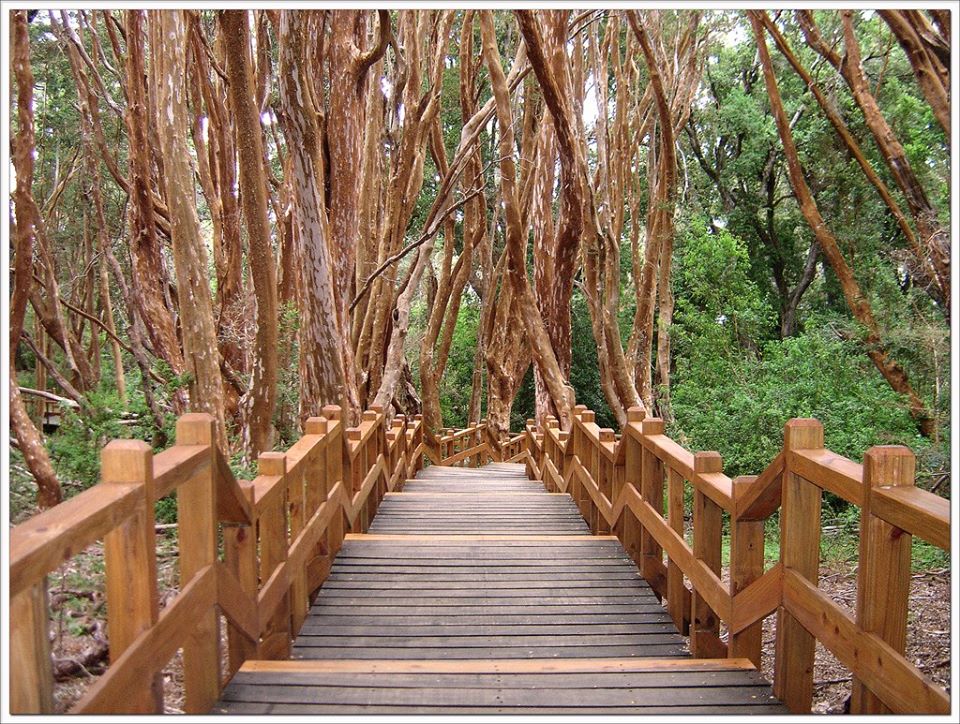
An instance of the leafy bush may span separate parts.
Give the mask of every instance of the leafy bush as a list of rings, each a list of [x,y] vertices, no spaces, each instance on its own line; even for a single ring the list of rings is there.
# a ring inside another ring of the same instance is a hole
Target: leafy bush
[[[793,417],[815,417],[824,424],[825,445],[837,453],[860,461],[865,450],[876,444],[905,444],[920,454],[930,443],[920,435],[902,398],[892,391],[856,344],[831,337],[823,330],[766,344],[761,355],[746,353],[713,356],[702,354],[678,361],[678,372],[672,396],[674,419],[672,433],[692,450],[717,450],[723,453],[729,475],[759,474],[782,446],[784,423]]]

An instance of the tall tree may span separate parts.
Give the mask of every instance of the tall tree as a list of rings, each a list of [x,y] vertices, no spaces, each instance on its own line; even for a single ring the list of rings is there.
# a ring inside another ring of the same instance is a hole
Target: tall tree
[[[250,56],[249,17],[245,11],[225,11],[222,16],[225,39],[230,100],[236,125],[237,146],[239,154],[239,177],[244,193],[241,198],[248,236],[250,267],[257,302],[256,337],[250,387],[244,404],[246,447],[249,458],[254,460],[260,452],[271,449],[271,424],[276,396],[277,370],[277,302],[276,279],[267,208],[267,182],[264,171],[263,141],[259,109],[255,101]]]
[[[33,194],[35,140],[33,98],[34,77],[31,66],[27,10],[16,10],[11,13],[11,66],[16,80],[17,132],[13,140],[12,157],[16,178],[14,193],[14,224],[11,235],[14,242],[13,278],[10,307],[10,335],[9,382],[11,431],[30,471],[38,485],[37,503],[42,509],[57,504],[62,496],[60,485],[40,434],[29,417],[20,394],[14,361],[22,332],[27,303],[33,282],[33,249],[39,217],[39,213]]]
[[[484,59],[489,71],[495,100],[500,136],[499,144],[501,180],[506,226],[507,279],[516,298],[532,355],[541,373],[561,423],[566,430],[571,423],[570,417],[575,400],[573,392],[559,365],[527,277],[526,266],[526,233],[522,219],[521,202],[516,186],[516,165],[514,161],[514,137],[508,85],[503,70],[497,45],[492,13],[486,10],[481,12],[480,20]]]
[[[291,162],[292,208],[301,270],[300,287],[300,418],[318,415],[325,404],[339,404],[349,412],[352,403],[342,349],[349,342],[332,311],[336,309],[333,263],[325,206],[323,202],[324,172],[320,159],[320,139],[315,102],[305,61],[306,37],[306,14],[302,11],[284,9],[280,14],[280,89],[284,130]]]
[[[171,212],[172,247],[177,280],[185,369],[191,373],[190,409],[211,413],[216,421],[218,444],[225,451],[227,446],[222,385],[213,308],[207,275],[207,255],[201,237],[194,190],[194,177],[187,140],[188,117],[186,84],[187,20],[184,12],[151,11],[151,25],[160,41],[155,57],[158,106],[157,120],[165,169],[166,194]]]
[[[929,437],[934,434],[935,422],[926,405],[913,388],[904,369],[887,351],[869,302],[862,292],[852,270],[844,258],[835,237],[821,215],[804,177],[796,147],[783,106],[776,78],[765,40],[763,25],[756,11],[749,11],[765,82],[770,100],[770,106],[782,141],[791,183],[800,208],[836,275],[851,313],[865,328],[864,346],[869,357],[893,389],[907,398],[911,413],[923,434]]]
[[[128,101],[125,117],[127,127],[131,198],[131,248],[132,268],[131,291],[154,353],[157,357],[166,361],[176,375],[184,372],[184,362],[170,310],[164,297],[164,288],[167,283],[167,272],[161,256],[160,242],[157,236],[153,195],[153,159],[156,145],[149,142],[150,118],[147,99],[143,20],[144,10],[125,10],[126,62],[126,82]]]
[[[842,56],[828,44],[822,35],[811,11],[796,11],[796,16],[809,46],[836,68],[847,83],[891,175],[900,189],[912,214],[921,246],[925,249],[935,273],[941,293],[944,312],[949,320],[950,310],[950,255],[949,234],[939,221],[937,210],[919,180],[907,156],[905,149],[881,110],[863,69],[859,42],[856,35],[853,20],[853,10],[842,10],[841,15],[845,52]]]

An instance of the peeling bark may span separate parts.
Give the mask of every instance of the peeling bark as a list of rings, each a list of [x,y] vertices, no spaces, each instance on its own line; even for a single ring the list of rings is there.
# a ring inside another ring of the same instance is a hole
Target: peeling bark
[[[276,397],[277,367],[277,323],[276,278],[267,212],[267,189],[263,166],[263,143],[259,109],[254,102],[249,53],[250,43],[247,11],[227,11],[222,15],[229,82],[229,96],[236,125],[236,144],[239,154],[239,178],[244,191],[242,200],[248,238],[250,267],[257,302],[256,331],[250,386],[242,406],[245,416],[245,446],[249,460],[255,460],[260,452],[272,449],[272,419]]]
[[[207,255],[201,239],[194,192],[194,176],[186,140],[187,131],[186,78],[187,20],[181,11],[151,11],[150,23],[160,40],[155,60],[157,64],[157,122],[165,168],[166,195],[170,205],[173,254],[181,316],[185,367],[193,377],[190,386],[190,409],[209,413],[215,418],[218,446],[225,452],[227,443],[224,416],[223,387],[218,356],[216,330],[207,274]]]

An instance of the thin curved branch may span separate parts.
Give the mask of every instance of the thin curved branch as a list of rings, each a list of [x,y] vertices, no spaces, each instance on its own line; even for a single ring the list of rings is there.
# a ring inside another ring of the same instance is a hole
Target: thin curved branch
[[[389,10],[382,9],[378,11],[378,21],[379,19],[377,42],[371,49],[361,54],[357,60],[356,71],[358,77],[362,77],[366,71],[384,55],[393,35],[390,20]]]

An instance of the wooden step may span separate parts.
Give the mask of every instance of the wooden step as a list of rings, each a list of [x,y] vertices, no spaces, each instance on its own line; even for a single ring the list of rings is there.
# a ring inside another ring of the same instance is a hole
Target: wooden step
[[[747,659],[655,659],[583,658],[579,659],[476,660],[256,661],[247,661],[224,692],[213,713],[237,714],[555,714],[702,715],[773,715],[790,713],[770,693],[770,688]]]

